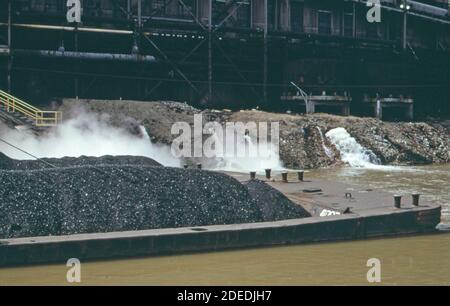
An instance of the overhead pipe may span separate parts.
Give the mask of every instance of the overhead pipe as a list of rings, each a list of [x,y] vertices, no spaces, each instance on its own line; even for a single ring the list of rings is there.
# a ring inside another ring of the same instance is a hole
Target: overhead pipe
[[[412,0],[408,0],[408,4],[411,5],[412,9],[420,13],[424,13],[430,15],[438,16],[444,18],[448,17],[448,10],[445,8],[439,7],[432,5]],[[392,6],[396,6],[397,5],[396,1],[392,0],[384,0],[380,1],[383,3],[387,3]]]
[[[155,57],[150,55],[128,54],[97,53],[85,52],[62,51],[44,50],[29,50],[17,49],[12,51],[13,54],[18,55],[22,55],[43,57],[47,57],[69,59],[96,60],[112,61],[135,62],[144,62],[149,63],[157,61]]]
[[[443,19],[441,19],[446,17],[442,16],[442,11],[435,15],[435,16],[439,16],[442,18],[434,17],[422,14],[421,12],[429,13],[429,10],[420,10],[419,8],[418,12],[416,12],[410,11],[406,14],[421,18],[430,20],[436,22],[446,24],[450,24],[450,20]],[[403,13],[403,10],[402,10],[398,8],[385,5],[380,5],[381,8],[387,10],[387,11],[391,11],[399,13]],[[412,1],[408,1],[413,7],[413,9],[418,7],[417,4],[419,2]],[[367,3],[367,1],[355,0],[352,1],[354,2]],[[437,8],[439,7],[434,7],[436,12],[437,12],[445,9]],[[394,4],[394,2],[391,3]]]
[[[132,35],[135,33],[130,30],[122,30],[102,28],[83,27],[65,26],[52,25],[34,24],[25,24],[16,23],[12,24],[13,27],[22,28],[52,30],[72,31],[85,32],[100,33],[115,34],[128,35]],[[7,23],[0,23],[1,26],[7,26]]]

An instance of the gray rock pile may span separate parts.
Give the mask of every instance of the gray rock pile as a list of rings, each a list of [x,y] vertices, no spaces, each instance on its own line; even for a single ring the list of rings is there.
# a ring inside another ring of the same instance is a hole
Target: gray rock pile
[[[262,182],[248,185],[248,189],[236,180],[224,174],[194,169],[185,169],[131,165],[98,165],[22,171],[24,170],[8,171],[0,170],[0,198],[0,238],[60,235],[182,227],[259,222],[307,216],[281,197]]]
[[[100,157],[90,157],[86,156],[74,157],[52,158],[41,158],[42,161],[36,160],[18,160],[12,159],[0,152],[0,170],[28,170],[45,169],[51,167],[48,163],[57,167],[81,166],[92,165],[130,165],[155,166],[163,166],[151,158],[139,156],[112,156],[108,155]]]
[[[1,171],[0,204],[0,237],[15,237],[120,231],[195,226],[215,224],[226,224],[262,221],[261,213],[257,205],[248,192],[239,182],[226,175],[206,171],[156,167],[134,166],[116,166],[90,166],[28,171]]]
[[[289,219],[311,217],[311,214],[302,207],[292,202],[282,193],[260,180],[254,179],[256,180],[251,180],[244,183],[253,199],[256,201],[262,212],[264,221],[273,221]]]

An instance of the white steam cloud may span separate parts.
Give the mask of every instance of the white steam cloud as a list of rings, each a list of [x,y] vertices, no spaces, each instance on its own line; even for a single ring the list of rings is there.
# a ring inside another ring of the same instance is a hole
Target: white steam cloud
[[[62,124],[51,130],[46,134],[39,137],[28,131],[20,131],[8,128],[5,126],[0,126],[0,134],[3,139],[20,148],[38,157],[52,157],[59,158],[67,156],[72,157],[78,157],[83,155],[98,157],[106,155],[111,155],[115,156],[122,155],[143,156],[151,158],[166,166],[180,166],[180,161],[172,156],[170,150],[170,146],[165,146],[152,144],[145,128],[141,126],[141,135],[135,135],[124,128],[120,128],[110,124],[108,116],[89,113],[82,109],[78,109],[71,118],[64,120]],[[4,143],[0,143],[0,151],[12,158],[17,159],[31,159],[31,157]]]
[[[223,158],[216,157],[213,164],[208,167],[212,170],[217,170],[235,172],[246,172],[255,171],[259,173],[263,173],[264,169],[281,170],[285,169],[279,157],[278,149],[271,142],[265,143],[253,142],[249,136],[244,136],[244,143],[237,143],[237,153],[229,155],[227,153]],[[229,147],[229,142],[224,145]]]

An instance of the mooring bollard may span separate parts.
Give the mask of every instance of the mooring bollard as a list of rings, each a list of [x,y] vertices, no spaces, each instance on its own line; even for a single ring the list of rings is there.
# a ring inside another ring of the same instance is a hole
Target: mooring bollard
[[[400,195],[394,195],[394,204],[396,208],[401,208],[401,202],[402,196]]]
[[[288,182],[288,172],[282,172],[282,181],[284,182]]]
[[[250,177],[253,181],[256,177],[256,172],[252,171],[251,173],[250,171]]]
[[[298,171],[298,179],[299,181],[303,181],[304,179],[304,171],[302,170],[300,171]]]
[[[413,204],[415,206],[419,206],[419,204],[420,194],[418,193],[414,193],[412,194]]]
[[[202,164],[200,163],[198,163],[197,166],[198,169],[202,169]]]
[[[271,177],[271,169],[265,169],[265,174],[267,179],[270,179]]]

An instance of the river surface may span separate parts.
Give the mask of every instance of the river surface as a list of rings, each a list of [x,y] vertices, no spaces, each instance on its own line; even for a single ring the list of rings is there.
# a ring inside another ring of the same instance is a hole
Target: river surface
[[[82,275],[81,284],[142,285],[318,285],[328,284],[335,285],[368,284],[366,276],[368,269],[366,265],[369,258],[378,258],[381,263],[381,284],[388,285],[450,285],[450,232],[444,231],[438,234],[407,237],[333,243],[326,243],[195,254],[82,263],[81,269]],[[409,193],[418,190],[426,199],[443,205],[442,221],[444,225],[450,226],[450,164],[441,166],[409,167],[375,167],[375,169],[360,169],[350,168],[317,170],[306,173],[311,178],[324,178],[340,180],[394,193]],[[68,269],[65,264],[0,269],[0,285],[16,285],[25,284],[40,285],[53,284],[62,285],[66,284],[66,273]]]

